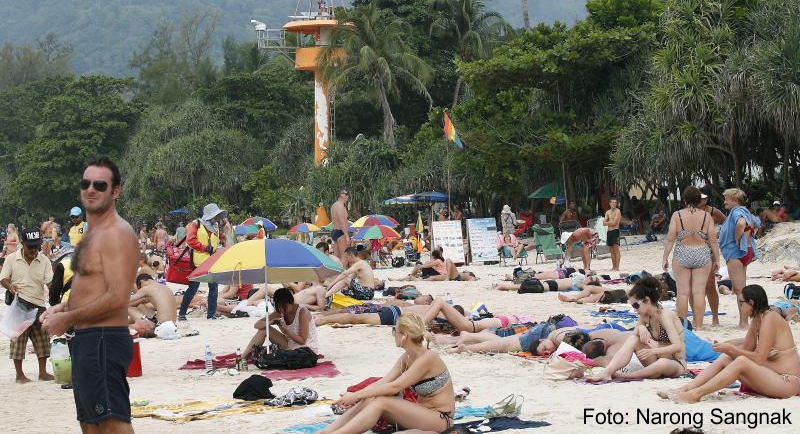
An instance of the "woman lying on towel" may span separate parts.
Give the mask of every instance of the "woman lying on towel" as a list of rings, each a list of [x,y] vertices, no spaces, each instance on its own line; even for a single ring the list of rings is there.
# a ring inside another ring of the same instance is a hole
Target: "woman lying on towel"
[[[671,397],[675,402],[695,403],[706,395],[727,387],[737,379],[743,386],[760,394],[774,398],[786,398],[800,394],[800,360],[791,330],[786,321],[777,313],[769,309],[768,300],[764,289],[758,285],[747,285],[742,292],[742,298],[738,301],[742,309],[751,319],[748,330],[743,342],[739,346],[726,343],[715,343],[713,350],[723,353],[719,358],[688,384],[671,392],[659,392],[659,396],[666,398]]]
[[[474,273],[467,271],[459,271],[452,260],[443,258],[443,251],[439,246],[431,252],[431,260],[421,265],[415,266],[407,276],[395,279],[391,278],[387,280],[402,281],[415,281],[419,280],[434,281],[473,281],[477,279]]]
[[[426,332],[422,318],[415,314],[407,314],[400,317],[392,331],[396,346],[405,350],[392,368],[382,379],[359,391],[345,393],[337,404],[349,409],[332,424],[320,432],[324,434],[333,433],[362,433],[368,431],[381,419],[387,420],[398,427],[428,431],[443,432],[452,426],[455,407],[455,399],[452,381],[447,367],[437,353],[422,345]],[[399,397],[406,388],[411,388],[418,396],[418,400],[415,404]]]
[[[628,294],[630,303],[639,316],[633,335],[629,336],[602,372],[586,380],[592,382],[602,382],[617,378],[675,378],[686,372],[686,352],[683,334],[683,327],[674,311],[662,309],[659,301],[664,289],[660,281],[652,277],[638,279]],[[644,368],[633,372],[617,372],[630,363],[634,352]]]
[[[510,317],[500,315],[490,318],[485,318],[473,321],[470,312],[465,313],[462,307],[459,310],[455,307],[448,304],[446,300],[442,299],[436,299],[431,303],[430,308],[423,316],[426,325],[442,314],[453,328],[460,331],[476,333],[484,330],[502,328],[507,327],[511,321]]]
[[[595,286],[600,287],[600,281],[598,276],[585,276],[581,274],[575,274],[571,277],[562,279],[546,280],[541,280],[534,278],[530,278],[526,279],[519,284],[504,282],[499,283],[492,288],[503,291],[516,291],[521,294],[526,293],[538,293],[552,291],[581,291],[588,288],[586,286]]]

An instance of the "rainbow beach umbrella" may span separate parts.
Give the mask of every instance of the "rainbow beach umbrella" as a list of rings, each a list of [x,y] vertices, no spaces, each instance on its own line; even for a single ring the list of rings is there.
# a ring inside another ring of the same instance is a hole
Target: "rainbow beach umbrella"
[[[328,224],[321,228],[327,232],[331,232],[334,228],[334,224],[335,223],[331,222]],[[353,227],[353,222],[352,222],[348,220],[348,231],[350,232],[354,232],[358,229]]]
[[[391,238],[400,238],[400,234],[388,226],[380,225],[372,226],[361,228],[353,237],[354,240],[390,239]]]
[[[354,222],[352,226],[357,228],[373,226],[382,225],[394,228],[400,225],[394,218],[388,216],[382,215],[368,215],[363,217]]]
[[[243,226],[247,225],[251,225],[256,226],[258,221],[261,221],[266,232],[277,230],[277,226],[267,218],[259,217],[250,217],[242,222],[240,225]]]
[[[296,241],[285,239],[257,239],[242,242],[220,250],[207,259],[189,275],[189,280],[209,283],[213,282],[230,285],[291,282],[323,280],[336,275],[343,271],[343,267],[313,247]]]
[[[307,223],[303,223],[293,226],[288,232],[288,234],[299,234],[304,233],[319,232],[323,229],[313,224]]]
[[[235,235],[246,235],[257,234],[258,232],[258,226],[254,225],[237,225],[234,227],[234,231]]]

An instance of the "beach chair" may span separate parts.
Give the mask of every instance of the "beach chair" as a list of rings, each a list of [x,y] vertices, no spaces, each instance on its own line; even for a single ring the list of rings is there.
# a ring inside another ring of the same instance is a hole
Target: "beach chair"
[[[404,247],[405,258],[408,265],[413,265],[418,262],[419,262],[420,258],[420,254],[414,249],[412,244],[406,241],[403,245]]]
[[[513,259],[513,255],[511,249],[507,246],[503,246],[500,250],[500,256],[503,266],[507,265],[507,261]],[[526,265],[528,262],[528,255],[527,250],[523,249],[524,250],[520,251],[518,258],[520,265],[524,262]]]
[[[550,224],[537,224],[532,227],[534,239],[536,246],[536,257],[535,261],[537,264],[540,257],[544,260],[543,261],[560,259],[564,259],[564,252],[558,245],[555,238],[555,228]]]

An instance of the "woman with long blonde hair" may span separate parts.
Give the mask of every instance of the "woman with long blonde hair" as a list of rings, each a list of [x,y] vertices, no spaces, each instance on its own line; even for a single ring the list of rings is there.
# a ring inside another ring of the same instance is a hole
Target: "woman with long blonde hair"
[[[452,426],[455,404],[453,385],[448,369],[438,354],[428,349],[423,343],[426,338],[426,329],[422,318],[416,314],[407,314],[401,316],[392,332],[396,346],[402,349],[403,353],[388,373],[380,380],[359,391],[345,393],[337,404],[349,409],[321,433],[360,433],[368,431],[381,419],[385,419],[399,428],[438,432],[444,431]],[[416,403],[404,400],[401,395],[406,388],[410,388],[419,396]]]

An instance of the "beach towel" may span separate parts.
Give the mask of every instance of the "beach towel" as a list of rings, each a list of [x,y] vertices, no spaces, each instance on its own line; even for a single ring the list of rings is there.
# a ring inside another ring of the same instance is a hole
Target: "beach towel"
[[[236,355],[235,353],[216,355],[212,361],[214,369],[233,368],[235,367]],[[186,362],[179,370],[205,370],[205,364],[204,359],[195,359]],[[248,364],[253,365],[254,363],[252,360],[248,360]]]
[[[491,408],[491,406],[477,407],[465,406],[457,407],[454,414],[453,419],[456,420],[464,418],[480,417],[482,418],[486,417],[487,414]]]
[[[629,331],[629,329],[616,322],[610,323],[600,323],[595,327],[591,329],[576,328],[575,330],[579,332],[588,333],[586,334],[596,331],[607,329],[613,329],[621,331]]]
[[[622,383],[633,382],[644,381],[644,378],[616,378],[600,382],[589,382],[584,379],[578,379],[572,380],[577,383],[595,385],[614,383]]]
[[[328,427],[334,420],[332,418],[331,420],[327,420],[320,423],[312,424],[304,424],[296,425],[285,428],[281,430],[282,433],[303,434],[314,434]]]
[[[260,401],[248,401],[229,399],[216,399],[207,401],[189,401],[182,404],[173,404],[131,407],[131,417],[137,418],[151,417],[155,419],[177,422],[185,422],[245,414],[256,414],[271,411],[292,411],[296,408],[272,407],[266,406]],[[316,405],[331,405],[334,400],[317,401]]]
[[[623,323],[629,323],[634,322],[638,319],[638,315],[630,311],[626,310],[625,311],[621,310],[610,309],[604,310],[601,309],[600,311],[594,311],[590,312],[590,316],[601,317],[607,317],[616,318],[620,319]]]
[[[341,374],[330,360],[316,364],[316,366],[309,368],[290,370],[265,370],[260,373],[273,381],[282,380],[299,380],[309,378],[331,378]]]
[[[472,432],[497,432],[507,430],[517,430],[542,427],[551,425],[550,423],[542,421],[528,421],[522,420],[516,417],[497,417],[499,418],[487,419],[477,422],[473,422],[453,425],[455,427],[460,427]]]

